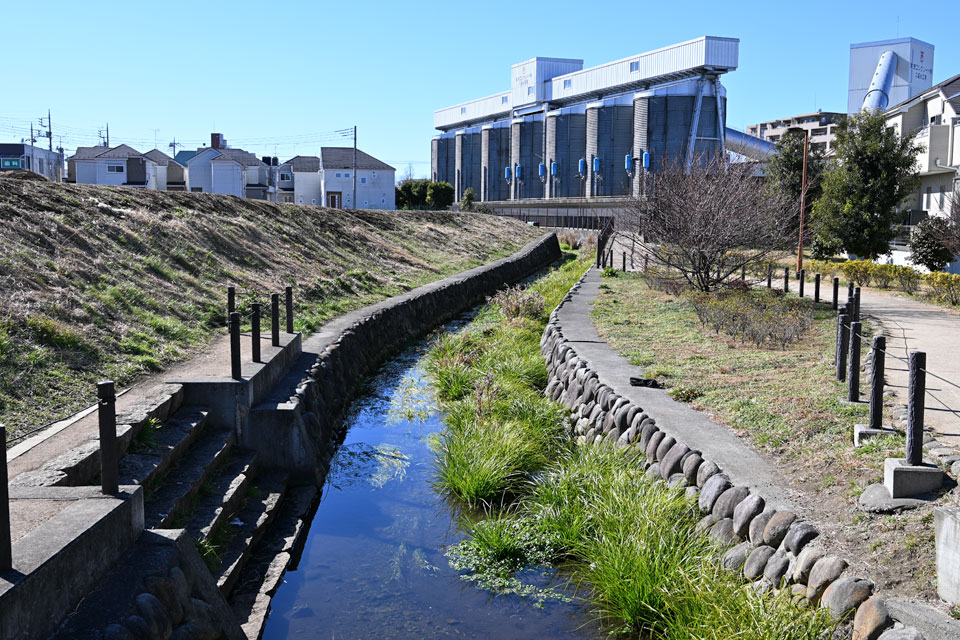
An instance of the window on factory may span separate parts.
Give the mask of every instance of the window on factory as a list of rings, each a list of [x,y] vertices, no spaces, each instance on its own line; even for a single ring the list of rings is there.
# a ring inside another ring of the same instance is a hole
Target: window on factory
[[[572,84],[572,80],[566,78],[563,82],[563,89],[567,89],[571,88]]]
[[[289,173],[280,173],[280,180],[283,181],[290,181],[291,179],[291,174]]]
[[[361,184],[366,184],[367,180],[366,177],[361,177],[360,182],[361,180]]]
[[[501,104],[507,104],[508,102],[508,97],[506,96],[502,96],[501,99]]]
[[[630,72],[638,72],[639,70],[639,61],[634,61],[630,63],[629,68]]]
[[[527,95],[533,95],[535,92],[535,87],[533,86],[529,86],[527,89]]]
[[[107,173],[124,173],[124,166],[121,164],[116,164],[114,165],[107,165]]]

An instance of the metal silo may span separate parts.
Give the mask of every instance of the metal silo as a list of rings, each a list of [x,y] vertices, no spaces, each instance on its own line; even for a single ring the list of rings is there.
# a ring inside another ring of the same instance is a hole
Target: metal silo
[[[509,187],[503,176],[504,169],[510,165],[510,123],[501,122],[483,126],[481,134],[481,201],[499,201],[509,199]]]

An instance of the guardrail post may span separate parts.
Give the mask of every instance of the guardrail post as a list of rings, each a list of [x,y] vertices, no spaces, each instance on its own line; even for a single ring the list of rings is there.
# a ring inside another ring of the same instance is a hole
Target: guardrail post
[[[271,294],[271,318],[272,340],[272,345],[277,348],[280,345],[279,338],[279,294]]]
[[[292,286],[287,286],[285,289],[285,299],[286,333],[294,333],[293,297],[293,291]]]
[[[882,429],[882,406],[885,369],[885,337],[881,335],[873,336],[872,348],[871,371],[870,377],[871,381],[869,408],[869,429]]]
[[[820,302],[820,292],[821,278],[821,274],[817,273],[814,280],[814,294],[815,302],[818,303]]]
[[[789,271],[790,273],[789,267],[784,267],[783,285],[783,289],[784,293],[789,292]]]
[[[850,402],[859,402],[860,396],[859,385],[861,343],[861,322],[854,321],[850,323],[849,342],[848,373],[848,389],[847,400]]]
[[[229,329],[230,333],[231,371],[231,377],[236,380],[242,379],[241,368],[240,328],[240,314],[236,312],[230,313],[230,325]]]
[[[234,286],[229,286],[227,289],[227,317],[229,320],[229,315],[236,310],[236,290]]]
[[[106,495],[113,495],[118,493],[118,456],[116,436],[116,404],[115,386],[113,381],[102,381],[97,384],[99,437],[100,451],[101,481],[101,492]]]
[[[799,272],[799,297],[802,298],[804,297],[805,283],[805,269],[801,269]]]
[[[832,310],[838,310],[839,286],[839,278],[834,276],[833,281],[832,308]]]
[[[837,348],[836,377],[838,382],[844,382],[846,378],[846,366],[847,352],[849,348],[849,315],[845,312],[838,315],[838,341]]]
[[[12,558],[8,484],[8,476],[6,458],[6,428],[0,425],[0,442],[3,454],[0,458],[0,573],[12,570]]]
[[[252,362],[260,362],[261,358],[260,342],[261,338],[260,331],[261,307],[261,303],[252,303],[251,326],[251,346]]]
[[[925,378],[926,356],[925,352],[913,351],[909,357],[908,408],[908,417],[906,447],[906,465],[917,466],[922,463],[922,453],[925,399]]]
[[[772,287],[772,277],[773,267],[770,265],[768,265],[766,287],[769,289],[773,288]]]

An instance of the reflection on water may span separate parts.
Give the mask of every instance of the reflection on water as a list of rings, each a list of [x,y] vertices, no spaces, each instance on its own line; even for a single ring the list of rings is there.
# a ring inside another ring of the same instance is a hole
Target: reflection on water
[[[434,455],[430,448],[443,426],[419,363],[423,349],[412,349],[389,364],[373,382],[365,399],[356,402],[347,421],[348,433],[334,460],[297,570],[288,572],[275,597],[263,637],[269,640],[285,638],[362,639],[459,637],[466,638],[595,638],[594,628],[585,626],[577,605],[547,600],[539,608],[536,602],[516,596],[493,597],[461,579],[448,562],[443,551],[463,538],[450,506],[432,488]]]

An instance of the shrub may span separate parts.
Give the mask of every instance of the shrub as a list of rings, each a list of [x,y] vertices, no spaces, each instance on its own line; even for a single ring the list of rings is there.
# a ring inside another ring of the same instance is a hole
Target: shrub
[[[717,333],[724,332],[744,343],[750,341],[758,347],[771,342],[784,347],[791,342],[799,339],[801,335],[809,329],[813,321],[813,311],[810,305],[801,300],[786,298],[776,292],[768,292],[764,290],[748,291],[728,291],[691,297],[691,303],[702,325],[712,327]]]
[[[612,267],[604,267],[601,273],[601,277],[606,278],[611,277],[615,278],[619,276],[619,271]]]
[[[891,264],[874,264],[871,270],[874,283],[880,288],[885,289],[889,288],[890,284],[896,277],[896,267]]]
[[[932,290],[932,295],[940,301],[953,305],[960,304],[960,276],[941,272],[934,272],[925,275],[924,280]]]
[[[950,225],[949,221],[944,218],[935,217],[922,220],[913,231],[910,242],[911,251],[910,260],[913,264],[922,266],[931,271],[940,271],[953,260],[953,252],[943,245],[940,239],[946,235]]]
[[[875,266],[873,262],[868,260],[850,260],[840,263],[839,267],[845,278],[849,281],[855,282],[861,286],[869,286],[872,281],[873,271]]]
[[[455,192],[453,187],[450,183],[443,181],[432,181],[427,185],[426,196],[426,203],[431,209],[438,210],[445,210],[453,204],[455,196]]]
[[[562,245],[566,245],[569,249],[574,250],[580,248],[580,243],[575,233],[570,232],[566,232],[558,235],[558,242]]]
[[[476,192],[472,187],[468,187],[464,192],[460,202],[460,211],[471,212],[473,209],[474,202],[476,198]]]
[[[921,273],[912,267],[906,266],[894,266],[894,278],[897,284],[904,292],[912,295],[919,289],[920,283],[923,277]]]
[[[544,309],[544,297],[538,292],[524,289],[518,286],[504,288],[488,300],[490,302],[499,306],[506,319],[521,318],[539,319]]]

